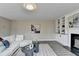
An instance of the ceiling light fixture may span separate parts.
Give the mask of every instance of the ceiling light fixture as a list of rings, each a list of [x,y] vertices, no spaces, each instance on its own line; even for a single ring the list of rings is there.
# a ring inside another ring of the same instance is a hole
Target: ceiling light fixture
[[[24,8],[30,11],[32,11],[36,9],[36,4],[32,3],[34,4],[30,3],[24,3]]]

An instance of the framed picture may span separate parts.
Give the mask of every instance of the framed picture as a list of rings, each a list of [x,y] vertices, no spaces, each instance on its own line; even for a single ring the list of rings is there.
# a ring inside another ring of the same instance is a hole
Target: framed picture
[[[34,31],[34,33],[40,33],[40,25],[35,25],[31,24],[31,31]]]

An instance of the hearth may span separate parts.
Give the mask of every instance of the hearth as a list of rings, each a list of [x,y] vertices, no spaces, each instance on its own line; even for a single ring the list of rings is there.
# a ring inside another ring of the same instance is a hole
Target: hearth
[[[71,52],[72,52],[79,56],[79,34],[71,34]]]

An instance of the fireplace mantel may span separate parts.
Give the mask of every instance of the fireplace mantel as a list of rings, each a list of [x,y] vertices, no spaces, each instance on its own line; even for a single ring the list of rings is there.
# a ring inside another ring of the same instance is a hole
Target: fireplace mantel
[[[69,37],[68,42],[68,47],[72,48],[71,47],[71,34],[79,34],[79,28],[71,28],[70,30],[69,28],[68,35],[68,39]]]
[[[72,28],[69,30],[69,34],[74,33],[75,34],[79,34],[79,28]]]

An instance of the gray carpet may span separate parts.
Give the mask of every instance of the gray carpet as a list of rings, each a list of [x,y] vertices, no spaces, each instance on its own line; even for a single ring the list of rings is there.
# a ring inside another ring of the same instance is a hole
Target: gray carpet
[[[64,46],[59,43],[55,41],[42,41],[44,42],[41,41],[38,43],[43,44],[48,43],[50,46],[58,56],[77,56],[71,52],[67,49],[63,47]]]
[[[66,49],[59,43],[54,41],[55,42],[49,43],[49,44],[54,51],[58,56],[76,56],[76,55]]]

